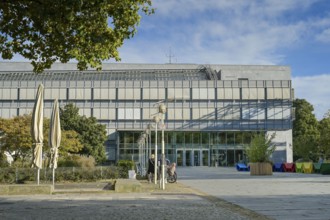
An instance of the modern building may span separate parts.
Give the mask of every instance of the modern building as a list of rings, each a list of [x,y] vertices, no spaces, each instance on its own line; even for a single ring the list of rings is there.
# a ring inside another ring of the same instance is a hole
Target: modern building
[[[61,107],[69,103],[74,103],[80,110],[80,114],[88,117],[93,116],[107,126],[108,140],[105,144],[109,161],[116,161],[120,159],[131,159],[138,160],[139,154],[138,138],[152,121],[153,116],[157,114],[159,102],[163,101],[167,108],[164,121],[165,125],[164,139],[166,157],[175,162],[180,166],[229,166],[245,159],[244,148],[250,143],[252,135],[256,132],[276,133],[275,141],[277,146],[276,150],[272,157],[273,162],[292,162],[292,107],[293,93],[290,68],[286,66],[244,65],[155,64],[104,64],[102,71],[91,70],[83,71],[77,71],[75,63],[65,64],[55,63],[51,69],[39,74],[32,73],[32,67],[29,63],[11,62],[0,62],[0,117],[7,118],[32,112],[36,92],[39,84],[43,83],[45,88],[44,103],[45,108],[44,113],[45,117],[50,117],[52,103],[55,98],[59,99]],[[158,139],[158,150],[161,145],[161,132],[159,128]],[[151,143],[155,144],[155,131],[151,135]]]

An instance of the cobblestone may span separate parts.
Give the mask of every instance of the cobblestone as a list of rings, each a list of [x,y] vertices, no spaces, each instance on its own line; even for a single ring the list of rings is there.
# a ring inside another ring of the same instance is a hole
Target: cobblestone
[[[202,193],[180,183],[167,184],[165,190],[161,190],[158,185],[150,184],[143,180],[142,182],[143,193],[115,193],[111,190],[103,190],[103,184],[96,184],[94,189],[90,183],[85,189],[80,183],[76,190],[71,183],[70,185],[71,193],[62,189],[57,190],[56,194],[52,195],[20,196],[6,196],[0,198],[0,219],[45,219],[49,220],[54,219],[123,219],[127,220],[134,219],[158,219],[162,220],[169,219],[187,219],[196,220],[201,219],[205,220],[210,219],[223,219],[234,220],[257,219],[265,219],[264,217],[248,210],[244,210],[239,207],[214,197]]]

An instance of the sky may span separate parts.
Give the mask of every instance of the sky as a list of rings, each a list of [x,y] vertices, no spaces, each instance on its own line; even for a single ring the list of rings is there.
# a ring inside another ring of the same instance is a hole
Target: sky
[[[152,16],[143,16],[134,37],[125,41],[123,47],[119,49],[122,63],[185,63],[208,64],[269,65],[283,65],[290,66],[293,86],[295,90],[295,98],[305,99],[313,105],[316,118],[321,119],[330,108],[330,0],[164,0],[153,0],[153,7],[157,9]]]
[[[180,63],[213,64],[262,65],[285,65],[291,67],[292,84],[295,91],[295,98],[306,99],[314,108],[314,113],[319,121],[330,108],[330,0],[152,0],[155,14],[148,16],[144,15],[133,38],[126,40],[119,50],[122,63]]]

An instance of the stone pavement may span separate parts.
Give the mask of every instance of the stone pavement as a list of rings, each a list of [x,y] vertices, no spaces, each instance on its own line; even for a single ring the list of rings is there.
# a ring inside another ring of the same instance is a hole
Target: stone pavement
[[[108,184],[104,183],[68,184],[55,186],[56,191],[54,195],[16,196],[8,196],[0,197],[0,219],[45,219],[49,220],[54,219],[145,219],[197,219],[226,219],[230,220],[261,219],[268,219],[263,216],[216,198],[195,190],[190,187],[179,183],[173,184],[166,184],[166,191],[160,190],[158,185],[146,183],[148,181],[141,181],[142,185],[142,193],[115,193],[111,190],[102,190]]]
[[[271,176],[250,176],[249,172],[238,172],[234,168],[210,167],[194,167],[184,168],[180,167],[177,171],[179,180],[177,184],[166,184],[166,191],[160,190],[158,185],[150,184],[142,180],[142,193],[115,193],[108,182],[69,184],[56,184],[54,195],[19,196],[0,196],[0,219],[108,219],[199,219],[307,219],[330,219],[330,177],[317,174],[276,173]]]
[[[230,167],[226,168],[220,167],[195,167],[193,168],[179,168],[177,172],[180,178],[180,182],[195,189],[199,190],[206,194],[222,199],[228,202],[259,213],[274,219],[297,219],[301,220],[314,219],[330,220],[330,175],[293,173],[275,173],[271,176],[250,176],[249,172],[239,172],[234,168]]]

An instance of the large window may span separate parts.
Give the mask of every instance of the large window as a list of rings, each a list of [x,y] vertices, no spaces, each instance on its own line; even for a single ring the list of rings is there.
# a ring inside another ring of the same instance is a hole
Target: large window
[[[188,88],[168,88],[168,99],[182,100],[186,100],[190,99],[190,89]]]
[[[176,135],[176,143],[179,144],[184,144],[184,133],[182,132],[177,132]]]
[[[192,133],[190,132],[185,132],[185,144],[187,145],[191,145],[192,143]]]
[[[238,88],[219,88],[218,87],[217,92],[218,99],[230,100],[235,99],[240,99],[240,89]]]
[[[245,107],[243,108],[242,109],[242,119],[251,120],[264,120],[265,118],[265,110],[264,108],[252,107]]]
[[[119,88],[118,91],[118,99],[121,100],[139,100],[141,97],[141,92],[140,88]]]
[[[66,98],[66,89],[64,88],[45,88],[44,93],[45,91],[44,95],[44,99],[57,99],[55,98],[65,100]]]
[[[109,120],[115,120],[116,118],[116,109],[114,108],[94,108],[93,111],[93,116],[98,119]],[[87,110],[89,109],[78,109],[82,111],[81,113],[87,116],[89,112],[90,115],[90,111]]]
[[[17,98],[17,89],[3,88],[2,90],[0,87],[0,101],[1,99],[4,100],[16,100]]]
[[[140,118],[140,108],[118,108],[118,119],[121,120],[140,120],[141,116]]]
[[[156,100],[160,100],[165,99],[165,88],[146,88],[144,89],[143,90],[143,99],[147,100],[149,99]]]
[[[291,97],[291,92],[290,88],[267,88],[267,99],[290,99]]]
[[[263,88],[242,88],[242,99],[245,100],[249,100],[247,99],[254,100],[258,100],[265,99],[265,89]]]
[[[239,106],[235,106],[227,105],[227,106],[220,108],[218,108],[218,119],[223,120],[239,120],[240,118],[240,108]]]
[[[192,110],[192,116],[194,120],[198,120],[196,119],[203,120],[211,120],[215,119],[215,108],[213,107],[193,107]]]
[[[188,108],[181,108],[175,107],[177,108],[168,108],[167,111],[167,118],[170,120],[190,120],[190,109]]]
[[[91,99],[91,89],[89,88],[70,88],[69,91],[69,99],[72,100],[78,100]]]
[[[114,88],[94,88],[94,92],[93,92],[94,97],[92,97],[96,100],[115,100],[116,98],[116,89]]]
[[[197,99],[204,100],[213,100],[215,98],[214,94],[215,94],[214,90],[215,92],[214,88],[193,88],[192,91],[192,99],[199,100]]]
[[[291,111],[289,107],[283,107],[285,108],[279,107],[271,107],[267,109],[267,119],[290,119],[291,115]]]
[[[27,88],[21,88],[20,91],[20,100],[34,100],[35,98],[35,94],[36,96],[37,89]]]
[[[195,145],[199,145],[200,143],[200,133],[199,132],[195,132],[191,134],[193,134],[193,144]]]

